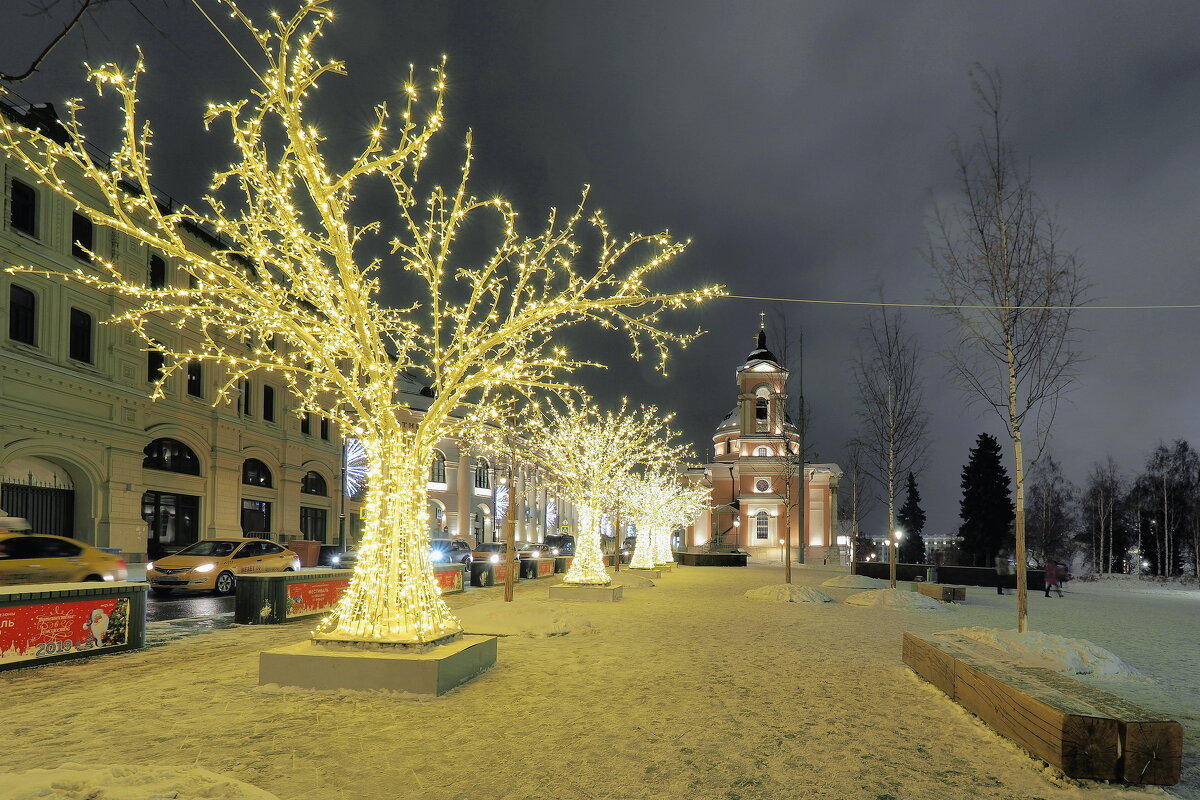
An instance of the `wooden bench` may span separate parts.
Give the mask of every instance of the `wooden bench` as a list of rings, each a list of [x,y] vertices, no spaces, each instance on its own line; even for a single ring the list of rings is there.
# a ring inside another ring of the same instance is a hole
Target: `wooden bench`
[[[1130,783],[1172,785],[1180,780],[1183,727],[1177,722],[1104,691],[1044,668],[1021,665],[998,649],[961,636],[949,634],[921,636],[907,632],[903,636],[902,656],[905,664],[998,732],[1074,778],[1126,781]]]
[[[966,586],[918,582],[915,589],[920,593],[945,603],[952,602],[965,602]]]

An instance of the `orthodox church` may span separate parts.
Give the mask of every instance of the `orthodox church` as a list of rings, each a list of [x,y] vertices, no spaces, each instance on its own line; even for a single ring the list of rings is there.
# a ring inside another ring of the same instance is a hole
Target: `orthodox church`
[[[741,550],[764,559],[782,559],[785,539],[790,538],[792,559],[804,563],[846,563],[849,547],[834,536],[837,529],[837,489],[842,472],[836,464],[800,464],[801,433],[788,414],[787,381],[790,373],[768,347],[765,329],[760,329],[755,348],[735,373],[738,390],[737,403],[719,424],[713,436],[712,462],[689,470],[686,479],[711,486],[711,507],[684,531],[682,545],[690,549]]]

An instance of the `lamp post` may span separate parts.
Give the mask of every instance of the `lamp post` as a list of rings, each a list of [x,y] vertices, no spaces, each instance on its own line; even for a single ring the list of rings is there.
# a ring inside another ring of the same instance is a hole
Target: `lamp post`
[[[890,573],[890,588],[896,588],[897,576],[897,564],[899,551],[900,541],[904,534],[903,530],[899,528],[893,528],[893,538],[891,544]]]

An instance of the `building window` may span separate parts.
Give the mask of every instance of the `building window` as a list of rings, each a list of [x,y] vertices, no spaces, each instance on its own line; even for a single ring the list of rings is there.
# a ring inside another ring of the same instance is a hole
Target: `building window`
[[[761,493],[769,491],[770,487],[768,480],[759,478],[755,484],[755,490]]]
[[[149,287],[155,289],[161,289],[166,287],[167,283],[167,265],[165,259],[157,255],[151,254],[149,262]]]
[[[90,253],[94,248],[94,229],[92,221],[84,215],[73,211],[71,226],[72,241],[71,246],[71,252],[74,257],[90,261]]]
[[[253,395],[252,382],[248,379],[242,379],[239,384],[238,409],[239,416],[253,417]]]
[[[275,391],[273,387],[269,385],[263,385],[263,402],[262,417],[264,421],[273,422],[275,419]]]
[[[330,437],[330,431],[329,420],[325,418],[320,418],[320,438],[323,440],[328,441]]]
[[[196,542],[199,537],[199,497],[156,491],[146,491],[142,498],[142,518],[147,524],[148,546],[147,551],[150,558],[159,558],[167,552]]]
[[[302,434],[309,435],[311,434],[311,414],[305,411],[300,418],[300,431]]]
[[[249,458],[244,461],[243,466],[242,484],[247,485],[265,487],[269,488],[273,486],[272,473],[265,463],[257,459]]]
[[[13,229],[37,238],[37,197],[35,189],[31,186],[15,178],[10,181],[10,225]]]
[[[188,446],[177,440],[168,438],[161,438],[153,441],[144,449],[144,456],[143,467],[147,468],[194,475],[200,475],[200,468],[199,461],[196,455]]]
[[[33,292],[19,285],[11,284],[10,289],[9,312],[9,336],[12,340],[33,346],[37,345],[36,325],[37,298]]]
[[[475,488],[484,489],[490,488],[489,474],[489,465],[484,459],[477,462],[474,473],[474,484]]]
[[[766,457],[770,456],[770,451],[768,447],[764,446],[759,446],[755,452],[755,456],[762,457]]]
[[[242,499],[241,526],[244,536],[266,538],[270,537],[271,523],[271,503],[266,501]]]
[[[165,357],[163,351],[153,344],[147,352],[147,382],[154,383],[162,379],[164,373]]]
[[[203,396],[203,387],[202,376],[203,378],[202,363],[198,360],[194,359],[188,361],[187,368],[187,394],[198,398]]]
[[[322,542],[326,541],[327,515],[326,509],[300,506],[300,529],[304,539]]]
[[[314,471],[309,471],[303,477],[301,483],[300,491],[305,494],[323,496],[327,496],[327,485],[325,479],[318,473]]]
[[[755,416],[756,431],[766,431],[768,427],[768,402],[766,398],[760,397],[756,399]]]
[[[73,307],[70,311],[69,324],[69,357],[77,362],[92,363],[92,316],[79,309]]]
[[[756,515],[756,539],[762,540],[769,538],[769,514],[765,511],[759,511]]]
[[[433,483],[446,484],[446,462],[445,457],[439,450],[435,452],[431,465],[429,481]]]

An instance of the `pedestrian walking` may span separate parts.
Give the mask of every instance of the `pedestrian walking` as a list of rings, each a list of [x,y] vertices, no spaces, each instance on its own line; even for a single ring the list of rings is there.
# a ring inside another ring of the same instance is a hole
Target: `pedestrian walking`
[[[1008,554],[1006,550],[1001,549],[997,554],[994,559],[996,574],[996,583],[997,593],[1001,595],[1006,594],[1005,590],[1010,572]]]
[[[1051,588],[1056,590],[1060,599],[1063,595],[1061,585],[1063,576],[1063,572],[1056,562],[1052,561],[1048,561],[1045,568],[1045,596],[1050,597]]]

